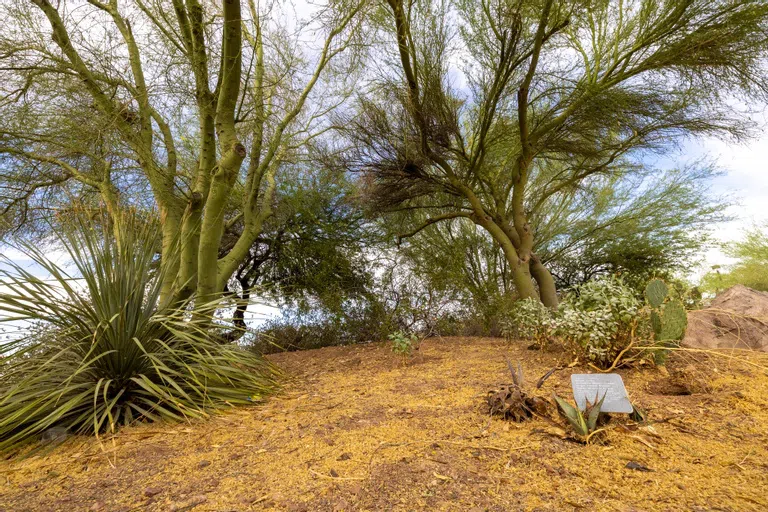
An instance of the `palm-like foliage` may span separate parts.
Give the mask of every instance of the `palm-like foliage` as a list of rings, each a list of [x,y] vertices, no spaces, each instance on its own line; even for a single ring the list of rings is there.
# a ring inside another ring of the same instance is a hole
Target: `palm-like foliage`
[[[157,228],[126,219],[116,239],[82,221],[69,232],[58,236],[76,270],[72,275],[48,258],[43,250],[27,244],[23,249],[29,259],[50,277],[39,279],[29,270],[7,259],[3,262],[8,269],[0,270],[0,322],[19,321],[28,326],[23,337],[0,345],[0,451],[10,448],[53,426],[65,427],[72,432],[97,434],[137,420],[184,420],[207,417],[209,409],[253,402],[276,388],[277,372],[267,361],[234,345],[221,344],[209,335],[212,315],[218,304],[214,302],[190,315],[185,308],[170,308],[158,306],[162,277],[156,269]]]

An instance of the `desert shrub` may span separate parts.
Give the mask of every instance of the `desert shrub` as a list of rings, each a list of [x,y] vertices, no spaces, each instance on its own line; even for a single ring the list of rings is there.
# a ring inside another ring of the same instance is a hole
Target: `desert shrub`
[[[328,346],[344,345],[348,343],[348,336],[337,322],[329,321],[317,321],[300,323],[284,316],[280,318],[267,321],[251,336],[244,340],[249,349],[260,354],[267,354],[279,352],[312,349]]]
[[[438,336],[454,336],[461,335],[465,328],[466,319],[456,314],[448,314],[439,316],[435,319],[433,324],[430,327],[431,331],[431,335]]]
[[[329,338],[326,334],[328,331],[325,325],[300,325],[281,319],[270,319],[260,326],[253,332],[245,336],[241,341],[250,351],[263,355],[280,352],[316,348],[327,346],[319,341]],[[336,341],[336,333],[332,332],[330,337],[333,341],[328,346],[341,344]]]
[[[556,313],[542,304],[539,300],[528,298],[516,302],[510,307],[508,312],[500,321],[502,334],[508,341],[514,338],[520,338],[532,340],[539,345],[544,345],[552,334],[556,326]]]
[[[642,305],[636,297],[634,290],[624,284],[620,277],[613,276],[592,281],[580,286],[563,300],[556,316],[556,333],[565,343],[592,363],[602,368],[609,367],[615,359],[631,342],[639,320]]]
[[[280,317],[271,319],[265,322],[243,338],[243,343],[249,350],[261,354],[322,348],[328,346],[341,346],[383,340],[391,330],[392,320],[390,315],[374,301],[370,303],[351,305],[341,314],[320,310],[306,313],[298,310],[286,309]]]
[[[9,449],[54,426],[75,433],[112,432],[121,425],[143,420],[185,420],[208,417],[209,410],[257,401],[276,388],[277,371],[263,359],[236,346],[218,343],[209,336],[215,301],[192,317],[186,308],[164,308],[158,305],[162,272],[157,270],[156,249],[160,241],[156,227],[125,219],[117,242],[106,229],[93,229],[85,219],[58,237],[76,271],[71,274],[48,258],[42,250],[30,245],[22,246],[27,258],[48,275],[47,279],[39,279],[27,269],[6,258],[0,274],[0,318],[32,326],[19,338],[0,343],[0,356],[4,362],[0,382],[0,451]]]
[[[602,368],[609,367],[620,353],[631,343],[643,315],[642,305],[632,288],[624,284],[620,277],[614,276],[591,281],[576,288],[563,299],[557,311],[545,307],[539,301],[530,299],[517,301],[501,320],[505,337],[530,339],[541,345],[556,338],[575,353],[589,362]]]
[[[418,346],[418,336],[415,334],[400,330],[388,335],[393,352],[404,357],[410,356]]]
[[[429,301],[414,298],[409,291],[400,289],[396,293],[391,290],[371,295],[362,300],[347,301],[336,311],[319,308],[308,310],[289,306],[283,308],[282,316],[268,320],[244,337],[243,343],[255,352],[263,354],[382,341],[387,339],[388,334],[399,330],[416,333],[420,336],[488,335],[491,331],[480,315],[472,315],[439,300]]]

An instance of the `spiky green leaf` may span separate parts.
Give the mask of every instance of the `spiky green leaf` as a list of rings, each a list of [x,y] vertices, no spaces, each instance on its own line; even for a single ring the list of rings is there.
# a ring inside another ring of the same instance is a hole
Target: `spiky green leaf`
[[[633,404],[633,409],[630,415],[630,419],[637,422],[641,423],[645,422],[647,418],[647,414],[645,410]]]
[[[558,406],[559,410],[578,435],[586,436],[590,433],[586,422],[580,410],[555,394],[553,394],[553,397]]]
[[[0,273],[0,317],[4,322],[12,315],[31,324],[24,337],[0,343],[0,451],[12,448],[52,427],[63,427],[76,434],[109,431],[137,420],[183,420],[207,417],[210,409],[250,403],[249,396],[265,396],[275,389],[278,372],[264,359],[237,346],[222,343],[212,338],[211,317],[223,304],[215,299],[191,319],[184,309],[166,309],[158,306],[162,271],[157,271],[156,248],[160,242],[156,227],[127,218],[122,225],[120,242],[112,238],[111,229],[94,229],[89,218],[58,235],[77,271],[72,275],[48,258],[42,250],[29,244],[23,247],[26,256],[51,277],[41,281],[20,265],[5,258]]]
[[[601,409],[605,399],[607,393],[605,393],[602,398],[594,404],[591,404],[587,420],[587,429],[589,433],[595,430]]]

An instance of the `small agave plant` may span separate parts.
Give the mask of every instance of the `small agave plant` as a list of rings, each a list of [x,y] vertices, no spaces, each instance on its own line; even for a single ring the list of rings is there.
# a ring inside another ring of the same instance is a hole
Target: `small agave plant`
[[[554,393],[553,397],[558,407],[558,411],[562,417],[566,419],[568,424],[579,440],[587,444],[592,436],[602,430],[597,428],[601,410],[606,395],[598,400],[596,395],[594,404],[588,402],[584,412],[577,407],[575,407]]]

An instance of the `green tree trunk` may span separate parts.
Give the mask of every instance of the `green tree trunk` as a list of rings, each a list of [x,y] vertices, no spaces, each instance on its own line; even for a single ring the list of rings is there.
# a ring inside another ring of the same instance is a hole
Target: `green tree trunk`
[[[543,265],[538,256],[533,255],[531,259],[530,268],[531,274],[537,283],[539,288],[540,298],[543,304],[550,308],[557,308],[559,303],[555,282],[553,277],[547,268]]]
[[[473,220],[487,231],[501,247],[509,266],[517,293],[520,298],[534,298],[539,299],[529,268],[528,263],[521,260],[514,243],[502,228],[488,216],[483,214],[473,216]]]
[[[160,304],[167,304],[174,299],[174,285],[179,266],[178,239],[178,234],[181,218],[173,209],[165,208],[160,208],[160,214],[161,228],[162,234],[161,263],[163,270],[163,280],[161,288],[160,299]]]

